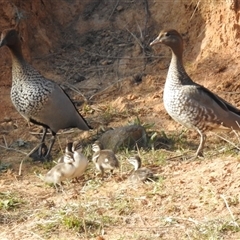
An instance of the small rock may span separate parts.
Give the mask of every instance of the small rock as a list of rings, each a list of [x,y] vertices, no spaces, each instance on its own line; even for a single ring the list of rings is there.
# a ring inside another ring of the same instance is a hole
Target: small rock
[[[105,60],[101,62],[101,65],[107,65],[107,60]]]
[[[76,73],[73,77],[74,83],[77,83],[85,80],[86,78],[84,76],[77,74]]]
[[[231,10],[235,10],[237,5],[237,0],[226,0],[226,2],[228,6],[230,9]]]
[[[125,126],[117,128],[113,130],[110,130],[106,132],[101,136],[99,140],[102,145],[103,145],[103,149],[112,149],[115,153],[120,147],[135,148],[137,144],[138,148],[142,147],[146,147],[147,145],[147,134],[145,128],[139,125],[128,125],[130,126]]]
[[[12,121],[11,117],[4,117],[4,121],[7,122],[8,122]]]
[[[25,141],[21,139],[18,139],[17,142],[18,146],[20,147],[25,145]]]
[[[137,84],[141,83],[142,81],[143,74],[139,73],[141,74],[137,74],[133,76],[133,82]]]
[[[123,6],[119,5],[120,6],[117,6],[116,10],[120,12],[120,11],[124,10]]]
[[[112,64],[112,60],[103,60],[101,63],[101,65],[108,65]]]
[[[134,100],[138,98],[138,96],[134,94],[130,93],[132,94],[128,94],[126,98],[129,100]]]

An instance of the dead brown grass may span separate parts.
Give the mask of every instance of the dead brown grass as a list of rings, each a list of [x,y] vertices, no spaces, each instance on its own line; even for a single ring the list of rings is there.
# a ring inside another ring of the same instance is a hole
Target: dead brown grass
[[[239,197],[238,190],[240,181],[238,171],[240,165],[238,155],[227,142],[221,141],[217,143],[209,138],[210,143],[206,152],[205,160],[189,161],[183,159],[193,151],[186,148],[186,138],[183,136],[166,133],[171,141],[165,145],[168,149],[158,149],[140,150],[144,166],[151,168],[160,179],[149,183],[132,184],[128,179],[131,168],[125,158],[134,153],[126,149],[118,153],[121,164],[120,173],[116,172],[112,178],[107,178],[103,181],[96,177],[94,166],[90,163],[88,170],[79,183],[65,183],[65,193],[56,193],[54,188],[44,184],[34,173],[36,172],[44,174],[50,166],[46,164],[32,162],[27,160],[23,162],[22,176],[18,176],[18,170],[22,157],[15,151],[1,150],[4,160],[2,164],[10,162],[13,167],[6,167],[7,171],[1,171],[0,190],[0,207],[1,211],[0,234],[0,239],[133,239],[236,239],[240,237],[238,222]],[[158,146],[160,142],[158,137],[154,146]],[[88,146],[84,152],[90,156]],[[170,148],[172,142],[175,147]]]

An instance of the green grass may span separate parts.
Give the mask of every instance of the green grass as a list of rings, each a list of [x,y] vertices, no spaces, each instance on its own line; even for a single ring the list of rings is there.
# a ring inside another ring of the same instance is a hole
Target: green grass
[[[5,172],[9,169],[11,169],[12,165],[11,163],[4,163],[0,162],[0,175],[1,173],[1,172]]]
[[[236,226],[233,222],[222,219],[218,219],[216,220],[215,220],[199,223],[189,231],[188,230],[188,235],[190,239],[197,240],[220,240],[227,239],[223,236],[226,235],[232,232],[239,232],[240,230],[239,226]]]
[[[25,201],[20,197],[13,193],[9,192],[0,192],[0,210],[5,210],[12,211],[16,209],[21,207],[21,205],[25,204]]]

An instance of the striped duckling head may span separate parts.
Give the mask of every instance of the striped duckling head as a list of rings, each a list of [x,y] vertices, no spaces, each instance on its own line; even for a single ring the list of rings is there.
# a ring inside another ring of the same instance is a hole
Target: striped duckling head
[[[94,143],[92,146],[92,148],[93,152],[97,153],[98,152],[101,150],[100,145],[98,143]]]
[[[74,161],[72,147],[73,149],[73,144],[72,142],[68,142],[66,147],[65,149],[65,153],[58,159],[58,163],[62,163],[63,162],[68,163],[72,163]]]
[[[135,156],[133,156],[128,159],[129,163],[131,163],[134,167],[135,171],[140,168],[141,168],[142,163],[141,162],[141,158],[137,155]]]

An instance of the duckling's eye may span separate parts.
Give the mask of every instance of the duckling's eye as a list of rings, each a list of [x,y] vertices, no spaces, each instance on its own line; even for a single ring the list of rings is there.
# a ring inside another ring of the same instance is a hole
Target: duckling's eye
[[[169,32],[167,32],[166,31],[165,36],[170,36]]]

